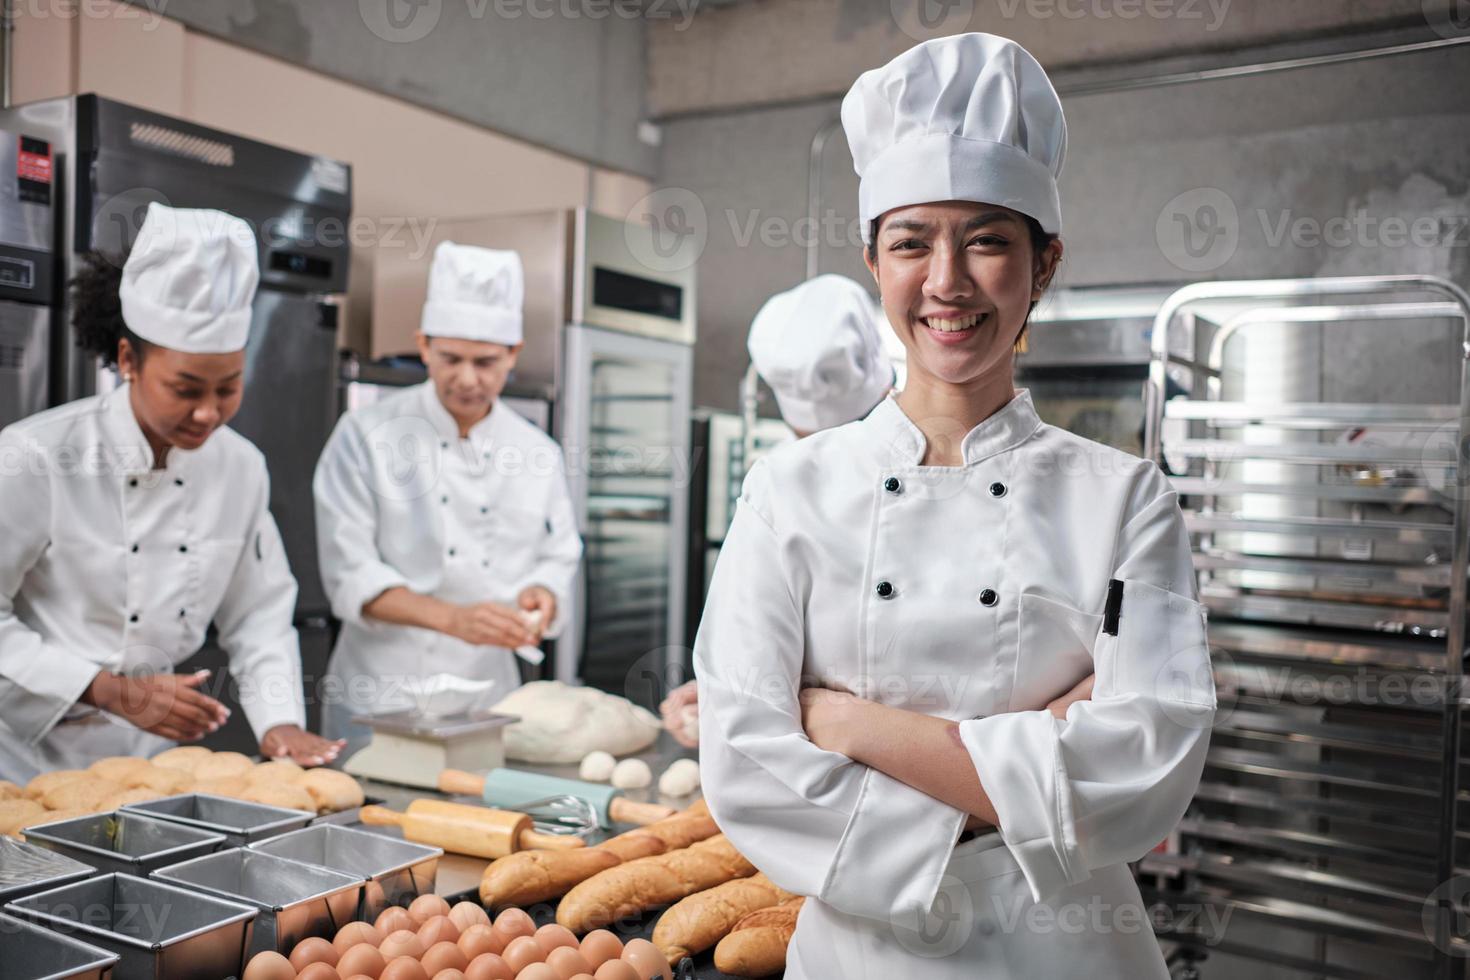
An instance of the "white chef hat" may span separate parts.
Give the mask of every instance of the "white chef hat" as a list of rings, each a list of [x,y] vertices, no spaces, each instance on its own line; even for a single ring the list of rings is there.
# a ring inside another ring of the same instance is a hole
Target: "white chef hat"
[[[1060,102],[1043,68],[1024,48],[1009,39],[980,32],[932,39],[910,49],[882,67],[861,74],[842,102],[841,116],[860,183],[859,210],[864,241],[871,239],[872,221],[893,208],[950,200],[995,203],[1035,218],[1047,233],[1060,234],[1061,218],[1056,180],[1062,170],[1067,132]]]
[[[862,286],[843,276],[830,274],[817,277],[770,298],[755,315],[748,336],[748,348],[754,367],[775,393],[783,418],[794,428],[811,433],[859,419],[874,407],[894,381],[894,369],[883,350],[877,325],[882,314]]]
[[[453,338],[515,346],[523,341],[523,269],[518,253],[446,242],[437,245],[431,267],[427,298],[422,312],[421,330],[427,336]]]
[[[239,218],[218,210],[176,209],[151,201],[144,221],[123,268],[119,294],[122,317],[129,330],[146,341],[178,351],[207,354],[236,352],[246,347],[259,275],[256,239],[249,225]]]

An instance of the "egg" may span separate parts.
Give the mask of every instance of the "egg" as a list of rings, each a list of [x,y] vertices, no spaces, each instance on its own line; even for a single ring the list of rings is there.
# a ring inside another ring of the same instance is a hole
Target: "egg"
[[[555,949],[561,947],[570,947],[575,950],[579,945],[575,935],[565,927],[556,923],[549,923],[537,929],[534,936],[538,944],[547,956]]]
[[[581,941],[580,952],[594,971],[606,961],[620,959],[623,951],[623,943],[617,936],[605,929],[599,929],[588,933]]]
[[[619,960],[609,960],[598,968],[594,976],[595,980],[640,980],[637,971],[629,963]]]
[[[381,930],[366,922],[351,922],[341,928],[332,942],[339,955],[345,953],[349,948],[361,944],[367,944],[375,948],[380,945],[386,934]]]
[[[335,967],[339,958],[338,952],[328,940],[318,937],[306,938],[298,943],[289,956],[289,963],[299,972],[304,971],[307,966],[321,961]]]
[[[516,937],[529,937],[534,935],[536,927],[530,915],[523,910],[514,908],[503,910],[494,922],[493,929],[506,947]]]
[[[408,906],[407,912],[416,922],[420,924],[435,916],[447,916],[450,908],[446,900],[436,895],[430,894],[419,895]]]
[[[634,967],[640,980],[673,980],[674,974],[667,959],[661,951],[648,940],[640,938],[629,939],[623,950],[622,961]]]
[[[465,971],[466,980],[514,980],[515,972],[504,961],[500,956],[492,953],[485,953],[473,958]]]
[[[344,976],[363,975],[373,978],[379,977],[386,964],[386,959],[376,947],[365,942],[348,948],[342,955],[337,965],[338,971]]]
[[[559,980],[569,980],[578,974],[585,974],[590,972],[591,968],[587,960],[576,948],[559,947],[552,950],[547,957],[546,963],[555,970]]]
[[[417,934],[427,949],[439,942],[446,941],[452,943],[457,942],[460,935],[460,928],[446,915],[435,915],[426,920],[417,930]]]
[[[379,980],[429,980],[428,976],[417,959],[406,956],[400,956],[388,962]]]
[[[416,931],[418,925],[405,909],[398,907],[391,907],[381,912],[374,925],[384,937],[396,931],[407,929],[411,931]]]
[[[504,962],[518,973],[527,966],[544,961],[545,954],[535,939],[529,936],[519,936],[512,940],[506,947],[502,955]]]
[[[473,925],[481,924],[489,926],[490,922],[489,916],[483,907],[473,901],[461,901],[453,906],[448,913],[449,919],[463,932]]]
[[[406,956],[418,960],[425,951],[423,943],[414,932],[404,929],[392,933],[385,938],[379,948],[385,959],[390,963],[396,958]]]
[[[465,975],[462,971],[455,969],[449,969],[441,971],[433,976],[430,980],[466,980]]]
[[[559,976],[554,969],[545,963],[537,963],[529,966],[518,974],[515,980],[559,980]]]
[[[296,971],[287,958],[276,952],[269,951],[259,953],[251,958],[242,975],[242,980],[295,980]]]
[[[445,970],[462,970],[469,964],[469,958],[451,941],[441,941],[428,948],[421,960],[426,972],[432,976]]]
[[[340,980],[340,975],[334,967],[324,961],[318,961],[307,965],[304,970],[297,974],[297,978],[305,978],[305,980]]]
[[[376,980],[376,978],[366,976],[366,975],[359,974],[344,978],[347,980]]]
[[[471,961],[483,954],[488,953],[499,954],[504,948],[505,942],[488,924],[477,924],[468,927],[462,932],[458,943],[459,947]]]

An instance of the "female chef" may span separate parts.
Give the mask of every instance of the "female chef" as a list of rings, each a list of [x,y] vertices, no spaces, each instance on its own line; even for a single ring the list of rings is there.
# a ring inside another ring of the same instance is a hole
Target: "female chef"
[[[268,505],[268,476],[261,452],[225,426],[240,406],[246,344],[258,274],[254,234],[243,221],[221,212],[177,210],[153,203],[122,270],[98,255],[73,284],[76,326],[83,346],[119,369],[124,383],[108,394],[85,398],[23,420],[0,432],[0,776],[19,782],[52,769],[81,768],[106,755],[151,755],[177,741],[195,741],[223,724],[227,709],[200,689],[208,674],[176,675],[171,668],[197,652],[212,621],[240,689],[240,700],[263,754],[315,765],[331,760],[338,747],[302,730],[304,714],[298,640],[291,623],[296,591]]]
[[[1197,602],[1186,531],[1172,490],[1156,466],[1041,423],[1027,393],[1013,390],[1013,349],[1062,255],[1057,180],[1066,141],[1061,105],[1040,65],[1018,45],[997,36],[970,34],[925,42],[858,80],[841,109],[858,174],[866,256],[889,320],[907,350],[908,382],[864,419],[782,448],[753,467],[720,558],[696,646],[704,791],[719,826],[754,864],[785,888],[807,896],[788,956],[787,978],[1168,977],[1128,866],[1166,836],[1185,810],[1200,775],[1215,707],[1202,608]],[[1095,690],[1059,718],[1041,707],[1095,669]]]

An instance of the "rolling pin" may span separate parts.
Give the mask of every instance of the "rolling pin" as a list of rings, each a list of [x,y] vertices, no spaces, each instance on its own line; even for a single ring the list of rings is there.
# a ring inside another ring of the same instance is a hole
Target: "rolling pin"
[[[419,799],[411,802],[404,814],[379,806],[366,806],[361,809],[359,818],[362,823],[373,826],[397,826],[402,828],[405,839],[442,848],[446,851],[490,859],[496,859],[524,849],[572,849],[585,846],[585,842],[578,837],[542,834],[534,830],[530,815],[429,799]]]
[[[484,776],[458,770],[446,769],[439,775],[438,786],[441,792],[459,795],[479,796],[490,806],[516,807],[553,796],[570,795],[587,801],[597,812],[599,824],[606,829],[617,823],[645,825],[667,818],[677,812],[674,808],[658,804],[634,802],[623,796],[622,791],[606,785],[498,767]]]

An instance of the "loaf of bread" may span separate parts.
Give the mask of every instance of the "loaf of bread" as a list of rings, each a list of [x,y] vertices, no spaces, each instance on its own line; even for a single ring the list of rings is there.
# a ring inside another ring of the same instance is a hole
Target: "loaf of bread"
[[[235,777],[242,777],[254,769],[255,764],[249,757],[237,752],[216,752],[198,761],[189,771],[196,780],[205,780]]]
[[[93,812],[101,809],[102,801],[125,789],[121,784],[92,775],[65,782],[47,791],[41,798],[42,804],[49,810],[80,810],[86,812]]]
[[[742,918],[727,936],[720,940],[715,950],[714,961],[717,969],[726,974],[753,978],[769,976],[784,971],[788,946],[795,929],[798,915],[805,899],[798,897],[776,906],[756,911]]]
[[[189,771],[177,768],[172,768],[150,765],[126,775],[121,784],[126,788],[144,788],[165,795],[179,794],[188,790],[194,781]]]
[[[70,781],[86,778],[90,775],[86,771],[69,769],[42,773],[33,778],[27,785],[24,794],[26,798],[39,801],[50,790]]]
[[[109,812],[118,809],[127,804],[147,802],[162,798],[162,794],[143,788],[134,788],[130,789],[122,789],[101,800],[95,811],[100,812]]]
[[[263,762],[254,766],[250,771],[244,774],[245,781],[252,784],[260,782],[284,782],[293,783],[299,780],[306,770],[289,759],[280,759]]]
[[[101,777],[116,782],[121,783],[127,775],[149,765],[148,759],[130,756],[119,756],[100,759],[88,766],[88,771]]]
[[[482,903],[492,908],[521,907],[558,898],[574,886],[600,872],[627,861],[664,853],[713,836],[718,831],[702,802],[672,816],[614,837],[594,847],[562,851],[523,851],[508,855],[491,863],[484,872],[479,891]]]
[[[762,873],[751,877],[733,880],[687,897],[670,907],[660,918],[653,931],[652,942],[673,964],[712,947],[733,930],[736,924],[752,912],[776,906],[797,897],[774,884]]]
[[[283,782],[261,782],[247,785],[234,795],[240,800],[312,813],[318,812],[318,804],[311,794],[299,785]]]
[[[25,797],[23,788],[16,784],[7,780],[0,780],[0,801]]]
[[[178,746],[160,753],[149,760],[153,766],[172,769],[181,769],[191,773],[201,762],[213,755],[212,751],[201,746]]]
[[[21,798],[9,800],[0,801],[0,833],[11,835],[15,835],[27,820],[37,815],[46,813],[45,807],[39,802],[31,799]]]
[[[315,809],[321,813],[338,811],[360,806],[365,802],[364,792],[355,778],[341,771],[316,767],[303,773],[293,784],[307,791],[315,803]]]
[[[750,877],[756,870],[723,835],[717,835],[685,848],[624,863],[601,872],[572,888],[560,902],[557,912],[557,922],[578,934],[602,927],[619,919],[635,916],[647,910],[667,905],[693,894],[737,878]]]

